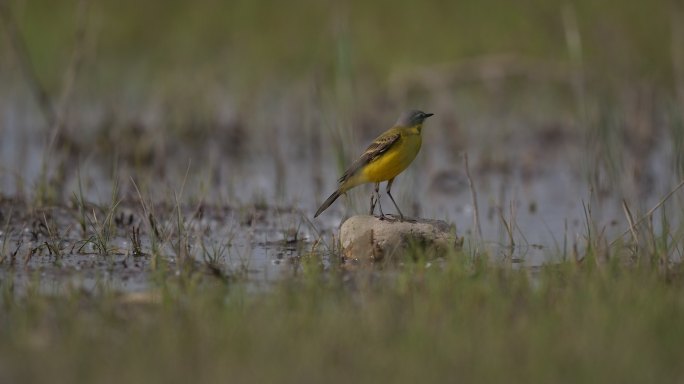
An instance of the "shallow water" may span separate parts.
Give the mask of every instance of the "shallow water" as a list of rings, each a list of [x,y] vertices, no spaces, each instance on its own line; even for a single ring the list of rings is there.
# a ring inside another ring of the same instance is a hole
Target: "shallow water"
[[[133,227],[140,227],[142,251],[151,253],[150,225],[142,203],[158,207],[155,213],[168,233],[177,232],[175,200],[180,202],[189,251],[199,268],[204,263],[201,242],[210,250],[222,249],[219,264],[227,275],[238,272],[258,286],[277,279],[284,274],[296,273],[298,257],[310,251],[320,233],[326,246],[346,215],[367,213],[371,185],[361,186],[341,198],[317,219],[311,218],[317,207],[333,190],[341,169],[335,163],[336,149],[329,141],[332,131],[304,132],[292,125],[266,127],[236,150],[221,126],[204,133],[202,139],[187,143],[156,128],[145,138],[145,128],[128,139],[126,146],[86,131],[81,139],[88,143],[76,156],[57,146],[48,163],[53,188],[64,203],[44,210],[5,199],[0,210],[3,225],[11,218],[0,237],[6,255],[19,248],[13,263],[5,260],[0,269],[2,279],[12,276],[19,282],[37,278],[46,289],[67,282],[87,287],[103,284],[126,290],[144,290],[155,277],[150,256],[133,256],[130,235]],[[463,117],[457,126],[438,114],[426,123],[424,146],[415,163],[394,182],[393,193],[405,214],[444,220],[456,224],[459,234],[475,235],[473,191],[478,199],[478,214],[485,248],[497,258],[511,258],[521,266],[533,267],[567,257],[573,245],[584,246],[588,222],[610,242],[628,227],[621,201],[625,198],[636,217],[655,205],[677,182],[672,168],[675,144],[665,135],[658,136],[646,151],[623,146],[618,170],[609,170],[603,155],[577,126],[552,125],[530,128],[517,119],[487,120],[477,116]],[[46,140],[39,116],[20,114],[21,108],[10,101],[3,105],[0,183],[4,196],[14,196],[30,202],[39,178]],[[91,228],[96,216],[102,221],[114,190],[122,202],[113,215],[131,217],[130,223],[119,223],[111,240],[113,251],[109,256],[99,256],[90,243],[83,245],[93,232],[79,230],[79,213],[74,203],[82,190],[85,201],[97,204],[96,213],[86,212]],[[167,239],[161,252],[166,269],[178,268],[172,239]],[[348,158],[360,152],[377,132],[370,131],[351,141]],[[150,165],[136,157],[137,144],[152,139]],[[46,245],[56,235],[45,232],[49,225],[58,233],[63,254],[57,258]],[[660,211],[671,212],[682,207],[677,193]],[[470,189],[462,155],[467,151],[474,191]],[[391,202],[384,195],[382,202],[385,212],[394,212]],[[468,142],[454,144],[451,129]],[[506,128],[494,127],[502,121]],[[653,224],[658,232],[659,219]]]

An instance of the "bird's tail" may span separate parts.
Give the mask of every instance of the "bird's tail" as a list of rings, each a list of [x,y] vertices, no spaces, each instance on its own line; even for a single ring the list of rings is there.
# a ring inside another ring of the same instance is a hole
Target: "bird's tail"
[[[314,218],[318,216],[332,204],[343,192],[342,191],[342,187],[331,194],[315,213]]]

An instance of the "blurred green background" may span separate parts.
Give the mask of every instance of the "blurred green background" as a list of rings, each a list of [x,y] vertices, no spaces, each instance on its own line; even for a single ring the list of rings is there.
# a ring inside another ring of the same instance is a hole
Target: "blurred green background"
[[[184,87],[239,80],[240,84],[252,87],[274,80],[281,81],[314,75],[330,80],[340,71],[350,71],[356,78],[383,84],[396,72],[490,54],[509,54],[576,64],[567,36],[579,35],[581,47],[581,66],[605,79],[620,81],[646,79],[667,87],[672,83],[676,51],[684,49],[673,42],[678,23],[682,23],[681,8],[673,1],[603,0],[554,1],[536,0],[507,1],[495,0],[471,1],[325,1],[305,0],[283,1],[211,0],[187,1],[91,1],[87,2],[86,65],[82,74],[92,88],[103,90],[120,87],[123,80],[134,78],[139,85],[155,86],[172,78],[192,79]],[[49,89],[56,89],[70,57],[79,18],[77,0],[13,0],[9,4],[23,33],[38,73]],[[2,39],[3,57],[8,55],[7,39]],[[3,60],[3,72],[12,66],[11,61]]]

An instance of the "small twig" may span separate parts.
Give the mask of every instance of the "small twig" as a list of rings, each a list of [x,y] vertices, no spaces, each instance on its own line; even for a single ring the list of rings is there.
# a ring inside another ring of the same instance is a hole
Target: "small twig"
[[[637,226],[646,219],[650,216],[658,209],[677,191],[684,186],[684,179],[678,185],[667,194],[653,207],[645,214],[638,220],[632,226]],[[630,232],[630,229],[628,229],[623,232],[614,240],[609,244],[609,247],[615,244],[622,237]]]
[[[515,243],[513,235],[513,230],[511,224],[506,220],[503,209],[499,206],[499,212],[500,220],[501,220],[503,224],[509,239],[509,246],[512,250],[515,246]]]
[[[591,238],[591,228],[589,216],[590,216],[590,209],[587,208],[587,204],[585,202],[583,198],[581,201],[582,204],[585,221],[585,223],[587,231],[587,237]]]
[[[631,233],[636,247],[638,247],[639,243],[637,231],[631,211],[629,208],[625,199],[623,199],[622,203],[623,209],[629,225],[629,230]]]
[[[140,227],[134,225],[131,231],[130,237],[131,239],[132,248],[132,252],[133,256],[144,256],[145,254],[143,250],[142,251],[142,246],[140,238]]]
[[[0,248],[0,264],[2,264],[6,258],[6,247],[9,242],[9,238],[11,237],[10,231],[10,225],[14,209],[14,207],[10,206],[9,212],[3,231],[3,235],[2,245]]]
[[[296,211],[299,215],[301,219],[303,219],[309,228],[315,232],[316,238],[316,243],[322,243],[325,247],[327,252],[334,253],[334,242],[332,248],[328,243],[323,240],[323,236],[318,229],[314,224],[303,211],[298,209]]]
[[[510,216],[510,220],[513,227],[513,229],[517,229],[519,235],[522,239],[525,245],[528,246],[530,245],[528,240],[519,226],[516,217],[517,219],[517,211],[518,210],[514,209],[513,201],[509,201]]]
[[[477,196],[474,184],[471,177],[469,169],[468,157],[467,153],[464,153],[464,158],[465,170],[468,181],[470,191],[474,210],[473,215],[473,224],[477,231],[478,237],[480,242],[483,240],[482,231],[479,218],[479,212],[477,200]]]

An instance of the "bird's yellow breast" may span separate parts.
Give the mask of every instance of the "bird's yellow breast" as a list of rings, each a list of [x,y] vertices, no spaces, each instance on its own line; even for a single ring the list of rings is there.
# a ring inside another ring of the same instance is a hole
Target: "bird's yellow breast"
[[[422,139],[419,126],[402,129],[400,138],[391,148],[368,164],[361,171],[361,178],[366,182],[380,182],[392,179],[398,175],[406,169],[416,157],[420,149],[422,143]]]

